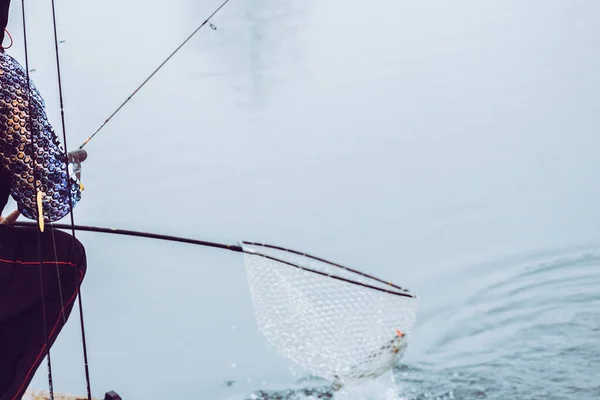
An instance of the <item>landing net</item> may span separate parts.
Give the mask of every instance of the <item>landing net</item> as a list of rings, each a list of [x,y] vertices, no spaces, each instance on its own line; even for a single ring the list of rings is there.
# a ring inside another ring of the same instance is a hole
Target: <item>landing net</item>
[[[282,354],[306,369],[309,373],[328,379],[351,381],[378,376],[392,368],[400,358],[406,346],[406,338],[413,326],[416,318],[416,300],[414,295],[407,290],[352,269],[315,257],[279,247],[243,241],[242,247],[245,254],[245,262],[251,297],[259,328],[270,344]]]

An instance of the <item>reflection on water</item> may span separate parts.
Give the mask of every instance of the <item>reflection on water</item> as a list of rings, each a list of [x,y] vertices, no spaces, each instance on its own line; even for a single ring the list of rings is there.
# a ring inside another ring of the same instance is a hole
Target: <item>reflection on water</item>
[[[203,48],[203,41],[197,41],[198,52],[205,59],[210,59],[211,72],[204,72],[202,76],[219,77],[228,81],[234,88],[240,105],[248,107],[259,107],[269,100],[269,92],[276,89],[280,82],[293,78],[297,73],[296,66],[306,50],[302,46],[297,37],[306,21],[307,13],[311,6],[309,2],[258,0],[254,1],[232,0],[212,20],[216,30],[209,41],[209,51]],[[196,10],[198,4],[194,2]]]

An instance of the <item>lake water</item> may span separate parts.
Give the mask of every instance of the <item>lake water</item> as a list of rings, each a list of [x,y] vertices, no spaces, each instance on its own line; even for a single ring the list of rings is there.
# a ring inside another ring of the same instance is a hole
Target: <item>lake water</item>
[[[600,399],[600,188],[598,184],[600,108],[600,3],[595,1],[511,0],[438,2],[306,0],[232,0],[212,21],[217,29],[203,28],[86,147],[89,153],[82,175],[86,189],[75,213],[76,223],[170,234],[234,244],[241,240],[262,241],[312,253],[388,279],[418,293],[420,314],[405,357],[395,373],[398,396],[413,399]],[[296,387],[304,372],[269,349],[255,326],[241,255],[194,246],[80,232],[88,254],[89,271],[82,289],[92,387],[96,397],[113,388],[125,399],[250,398],[252,392]],[[79,145],[220,3],[215,1],[125,1],[81,2],[66,0],[57,4],[68,148]],[[30,64],[33,78],[46,99],[49,117],[58,129],[60,118],[49,2],[26,2]],[[85,386],[78,316],[75,312],[52,351],[55,391],[85,394]],[[9,29],[17,41],[10,54],[24,62],[19,2],[13,1]],[[31,387],[47,388],[46,367],[43,363]]]

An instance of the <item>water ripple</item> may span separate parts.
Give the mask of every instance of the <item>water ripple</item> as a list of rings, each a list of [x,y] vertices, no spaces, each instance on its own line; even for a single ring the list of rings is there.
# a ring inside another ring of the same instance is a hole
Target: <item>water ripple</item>
[[[456,398],[473,399],[479,398],[494,399],[518,398],[537,399],[600,399],[600,256],[600,252],[585,252],[566,256],[558,255],[522,265],[507,265],[499,267],[511,272],[502,279],[492,278],[458,308],[447,313],[439,327],[442,331],[427,354],[437,361],[436,369],[420,382],[422,393],[434,393],[428,389],[433,378]]]

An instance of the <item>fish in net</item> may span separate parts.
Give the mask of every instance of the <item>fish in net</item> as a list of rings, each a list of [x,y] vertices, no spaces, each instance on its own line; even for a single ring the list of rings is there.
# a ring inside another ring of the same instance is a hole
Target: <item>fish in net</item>
[[[416,321],[416,296],[409,291],[393,284],[363,273],[323,259],[280,247],[251,242],[242,242],[250,294],[258,326],[268,343],[284,356],[292,360],[314,375],[334,381],[333,388],[338,390],[342,384],[379,376],[393,368],[402,356],[407,346],[407,339]]]

